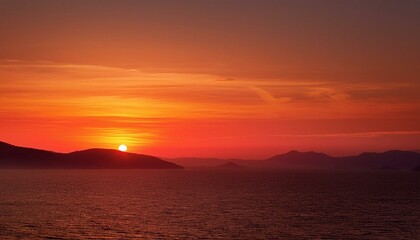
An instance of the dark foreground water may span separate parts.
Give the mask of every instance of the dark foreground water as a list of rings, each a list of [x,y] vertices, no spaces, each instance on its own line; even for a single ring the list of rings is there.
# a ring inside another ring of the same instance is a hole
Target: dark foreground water
[[[319,239],[420,239],[420,174],[412,172],[262,172],[255,171],[221,172],[182,170],[169,171],[163,170],[77,170],[73,171],[0,171],[0,239],[141,239],[145,238],[158,239],[164,238],[175,239]]]

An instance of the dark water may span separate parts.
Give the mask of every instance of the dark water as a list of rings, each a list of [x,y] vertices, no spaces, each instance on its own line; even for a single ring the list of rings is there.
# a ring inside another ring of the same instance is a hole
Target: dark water
[[[420,239],[420,174],[412,172],[290,172],[215,172],[180,170],[176,171],[154,170],[127,170],[111,171],[97,170],[77,171],[0,171],[0,239],[141,239],[145,238],[158,239],[164,238],[173,239]]]

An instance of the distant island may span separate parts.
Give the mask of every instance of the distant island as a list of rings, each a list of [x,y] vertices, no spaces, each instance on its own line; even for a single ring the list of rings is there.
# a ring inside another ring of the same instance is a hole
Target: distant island
[[[60,153],[49,151],[15,146],[4,142],[0,142],[0,168],[20,168],[73,169],[183,169],[182,166],[151,156],[139,154],[123,152],[117,150],[105,149],[91,149],[67,153]]]
[[[177,163],[189,168],[202,167],[217,167],[234,164],[250,168],[271,169],[313,169],[364,170],[411,170],[420,165],[420,153],[409,151],[392,150],[381,153],[366,152],[355,156],[335,157],[323,153],[313,152],[301,152],[293,150],[286,153],[276,155],[266,159],[260,160],[223,159],[199,158],[176,158],[167,160]]]
[[[274,166],[293,167],[297,166],[307,168],[336,169],[372,170],[373,169],[382,170],[386,169],[403,170],[409,170],[416,166],[420,165],[420,154],[416,152],[396,150],[390,150],[382,153],[366,152],[355,156],[335,157],[322,153],[312,152],[305,152],[291,151],[287,153],[274,156],[268,159],[267,161]]]
[[[227,169],[231,170],[248,169],[256,168],[261,169],[322,169],[349,170],[409,170],[420,171],[420,153],[409,151],[392,150],[381,153],[367,152],[355,156],[337,157],[330,156],[324,153],[291,151],[273,156],[269,158],[260,160],[223,159],[201,158],[187,158],[163,159],[153,156],[123,152],[117,150],[105,149],[90,149],[68,153],[60,153],[37,149],[15,146],[4,142],[0,142],[0,168],[64,168],[87,169],[182,169],[185,167],[191,168],[212,169]]]

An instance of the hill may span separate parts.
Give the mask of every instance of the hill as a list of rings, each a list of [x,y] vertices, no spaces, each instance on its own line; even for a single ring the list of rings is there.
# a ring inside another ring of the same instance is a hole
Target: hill
[[[141,154],[129,153],[108,149],[91,149],[73,152],[66,154],[43,150],[15,146],[4,142],[0,142],[0,168],[65,168],[88,169],[182,169],[183,167],[167,161],[162,160],[156,157]]]
[[[377,153],[367,152],[361,154],[357,156],[346,157],[342,158],[343,163],[343,167],[360,169],[361,168],[368,168],[372,169],[377,168],[389,168],[409,170],[416,166],[420,165],[420,153],[408,151],[392,150],[381,153]]]
[[[372,153],[366,152],[356,156],[336,157],[331,156],[324,153],[314,152],[300,152],[295,150],[285,153],[276,155],[264,160],[252,160],[204,158],[182,158],[172,159],[170,160],[184,166],[193,168],[196,167],[214,167],[221,166],[228,163],[232,163],[250,168],[271,169],[332,169],[355,170],[370,170],[374,169],[379,170],[391,169],[398,170],[409,170],[420,165],[420,154],[416,152],[393,150],[381,153]]]
[[[382,169],[386,168],[391,169],[397,169],[408,170],[420,165],[420,154],[415,152],[395,150],[391,150],[383,153],[370,153],[366,152],[356,156],[340,157],[333,157],[323,153],[309,152],[303,152],[293,151],[283,154],[277,155],[265,160],[266,165],[277,167],[304,168],[329,169],[356,169],[354,170]]]
[[[338,163],[337,159],[328,155],[323,153],[311,152],[301,152],[294,150],[283,154],[276,155],[265,160],[264,159],[264,164],[268,166],[274,167],[293,168],[334,168]]]

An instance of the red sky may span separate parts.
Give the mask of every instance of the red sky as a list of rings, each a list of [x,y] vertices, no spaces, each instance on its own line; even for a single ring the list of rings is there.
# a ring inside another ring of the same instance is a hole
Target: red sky
[[[420,19],[418,13],[419,1],[338,1],[210,0],[156,0],[142,1],[112,0],[58,1],[0,0],[0,140],[14,144],[66,152],[93,147],[117,148],[119,144],[127,144],[129,151],[167,157],[179,157],[184,156],[262,158],[293,149],[322,151],[335,155],[394,149],[418,150],[420,139]]]

